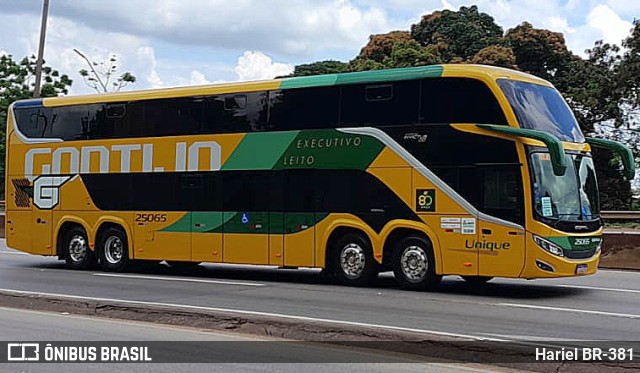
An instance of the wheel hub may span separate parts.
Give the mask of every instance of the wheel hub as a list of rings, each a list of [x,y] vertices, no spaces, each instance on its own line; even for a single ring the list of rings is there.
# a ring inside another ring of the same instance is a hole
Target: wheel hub
[[[341,252],[340,259],[340,265],[343,272],[348,278],[353,279],[357,278],[361,275],[364,270],[365,266],[365,253],[361,246],[354,243],[350,243],[343,248]]]
[[[111,264],[117,264],[123,259],[124,250],[122,241],[119,237],[115,236],[111,236],[106,240],[104,249],[105,259]]]
[[[68,250],[70,259],[75,262],[80,262],[86,258],[87,254],[87,245],[86,241],[84,237],[80,235],[74,235],[69,242]]]
[[[411,282],[420,282],[425,278],[428,268],[428,259],[425,251],[421,247],[415,246],[410,246],[405,248],[401,256],[401,269],[407,280]]]

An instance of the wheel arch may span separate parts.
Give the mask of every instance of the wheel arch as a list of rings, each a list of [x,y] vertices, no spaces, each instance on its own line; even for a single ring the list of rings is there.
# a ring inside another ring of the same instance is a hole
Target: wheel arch
[[[391,259],[395,245],[398,241],[408,236],[413,235],[419,236],[429,241],[432,247],[434,257],[436,266],[436,274],[442,274],[442,268],[441,248],[439,242],[438,237],[434,231],[424,224],[412,221],[393,221],[385,227],[381,233],[382,249],[382,263],[385,268],[390,268]]]
[[[107,229],[112,228],[121,229],[124,233],[126,235],[127,245],[129,249],[128,252],[129,259],[134,259],[133,240],[131,229],[125,220],[121,218],[113,216],[102,216],[98,221],[95,226],[96,227],[95,231],[94,242],[97,244],[101,238],[101,234]]]
[[[316,246],[325,252],[318,256],[319,260],[323,260],[323,263],[317,263],[318,266],[324,268],[329,268],[328,264],[330,263],[331,257],[331,251],[337,240],[342,236],[349,233],[354,233],[363,235],[369,242],[373,251],[374,260],[380,262],[381,258],[376,258],[377,248],[379,245],[379,240],[377,234],[368,225],[359,223],[356,221],[344,219],[340,219],[333,222],[331,226],[326,230],[319,245]]]
[[[89,249],[93,251],[94,247],[93,241],[91,239],[93,231],[87,221],[79,217],[75,216],[63,216],[58,222],[55,229],[55,234],[53,242],[55,243],[55,249],[56,255],[60,258],[62,258],[63,240],[67,231],[72,228],[78,226],[82,228],[85,232],[89,241]]]

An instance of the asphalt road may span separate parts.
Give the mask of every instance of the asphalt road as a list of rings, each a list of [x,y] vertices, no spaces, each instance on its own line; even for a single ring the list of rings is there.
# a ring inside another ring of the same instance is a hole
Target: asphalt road
[[[57,341],[133,341],[136,346],[150,346],[143,341],[169,341],[162,348],[168,354],[180,352],[176,345],[185,342],[215,342],[207,346],[215,347],[206,351],[208,355],[219,356],[227,360],[241,359],[249,353],[259,360],[279,360],[284,354],[294,362],[312,360],[311,356],[321,356],[325,359],[355,361],[360,363],[340,364],[323,365],[317,364],[300,364],[294,363],[210,364],[185,363],[181,364],[121,363],[85,363],[81,364],[57,363],[20,363],[0,364],[0,371],[5,372],[135,372],[214,372],[219,371],[284,372],[309,372],[346,371],[355,373],[366,372],[426,372],[443,373],[496,372],[485,368],[445,364],[424,364],[400,355],[386,355],[384,364],[367,362],[380,360],[380,352],[357,349],[349,349],[313,344],[287,344],[278,339],[243,336],[185,328],[103,319],[62,314],[28,311],[20,311],[0,307],[0,328],[3,341],[51,341],[54,346]],[[149,356],[154,360],[154,348],[151,344]],[[39,355],[44,356],[44,344],[39,350]],[[115,342],[106,342],[105,346],[117,346]]]
[[[376,328],[410,329],[419,332],[466,337],[540,341],[570,340],[575,341],[588,340],[637,341],[640,334],[640,272],[602,271],[591,277],[532,281],[496,279],[483,288],[474,288],[455,277],[446,278],[440,286],[429,292],[414,292],[399,290],[390,276],[384,274],[371,288],[351,288],[332,284],[321,278],[317,269],[283,270],[264,267],[206,265],[189,275],[179,274],[162,265],[141,269],[131,273],[111,274],[98,271],[70,271],[54,258],[31,256],[7,249],[3,239],[0,243],[0,289],[6,289],[46,293],[241,311],[247,313],[265,313],[285,317],[331,320],[346,323],[357,323]]]

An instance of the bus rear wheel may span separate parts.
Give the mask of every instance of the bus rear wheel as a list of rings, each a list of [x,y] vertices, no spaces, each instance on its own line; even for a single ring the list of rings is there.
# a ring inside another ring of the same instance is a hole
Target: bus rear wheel
[[[107,229],[101,234],[98,248],[100,265],[103,270],[111,272],[121,272],[125,270],[129,263],[129,257],[127,240],[126,235],[121,229],[112,227]]]
[[[432,247],[429,241],[419,236],[409,236],[404,238],[397,243],[393,253],[392,264],[395,278],[401,287],[410,290],[424,289],[431,285],[439,283],[442,277],[435,273],[435,261]]]
[[[85,269],[94,264],[95,262],[94,252],[89,248],[87,235],[84,229],[80,227],[74,227],[66,232],[63,243],[64,257],[66,263],[69,268],[76,269]]]
[[[373,259],[371,243],[361,234],[355,233],[348,233],[338,239],[333,249],[333,272],[342,284],[352,286],[366,286],[378,275],[377,265]]]

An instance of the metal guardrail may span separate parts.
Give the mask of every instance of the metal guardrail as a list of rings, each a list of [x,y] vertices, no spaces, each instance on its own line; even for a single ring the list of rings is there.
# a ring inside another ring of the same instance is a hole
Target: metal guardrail
[[[601,215],[604,220],[640,220],[640,211],[601,211]]]

